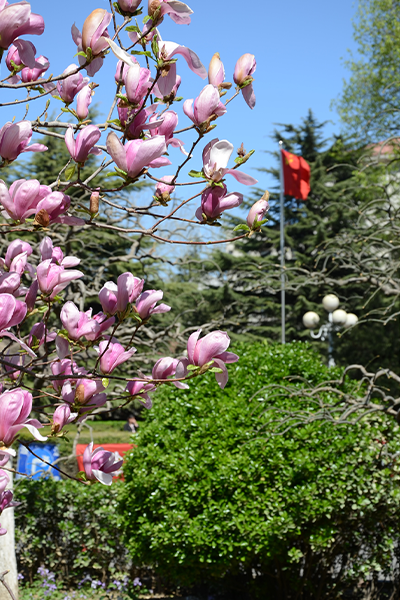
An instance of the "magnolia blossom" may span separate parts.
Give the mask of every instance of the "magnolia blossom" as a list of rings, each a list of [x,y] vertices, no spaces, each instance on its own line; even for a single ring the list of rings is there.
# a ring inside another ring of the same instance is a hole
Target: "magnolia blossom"
[[[201,62],[197,54],[190,49],[182,45],[172,42],[162,40],[159,32],[157,40],[159,47],[159,58],[165,62],[171,60],[174,56],[179,55],[183,56],[189,68],[203,79],[207,78],[207,71]]]
[[[181,83],[181,77],[177,74],[176,67],[176,63],[169,64],[168,71],[163,70],[159,78],[153,88],[153,91],[156,97],[161,99],[165,102],[170,102],[174,100],[177,94],[178,89]]]
[[[134,277],[132,273],[127,272],[120,275],[117,280],[117,284],[108,281],[99,292],[99,299],[105,313],[109,315],[114,315],[119,312],[124,313],[129,305],[137,299],[141,293],[144,285],[144,280]]]
[[[83,455],[83,464],[86,477],[89,480],[97,480],[105,485],[111,485],[113,476],[121,467],[123,463],[123,460],[117,460],[116,454],[105,450],[101,446],[93,450],[93,441],[86,448]]]
[[[151,78],[151,74],[150,70],[139,66],[139,64],[135,64],[129,68],[125,78],[125,84],[126,96],[131,104],[138,106],[146,95],[151,85],[150,78]]]
[[[142,0],[118,0],[118,4],[122,11],[130,13],[135,13],[138,8]]]
[[[130,66],[121,60],[118,60],[114,78],[115,78],[116,84],[121,83],[125,85],[126,76],[130,67]],[[133,61],[138,62],[134,58],[133,56],[132,59]]]
[[[150,167],[157,168],[171,163],[168,159],[162,156],[167,150],[164,136],[156,136],[146,140],[131,140],[123,146],[118,137],[114,132],[110,132],[107,138],[107,150],[119,168],[126,173],[132,179],[138,176],[145,167]]]
[[[259,222],[263,220],[266,212],[269,210],[269,205],[268,200],[263,198],[257,201],[251,208],[247,217],[247,225],[251,228],[253,228],[254,221]]]
[[[75,97],[89,82],[89,78],[83,76],[81,72],[77,72],[78,67],[74,64],[70,64],[63,72],[63,75],[70,73],[72,74],[67,77],[57,82],[56,87],[52,84],[44,84],[44,86],[47,91],[51,91],[52,95],[58,95],[67,105],[73,102]]]
[[[254,108],[256,101],[252,83],[253,79],[252,75],[255,71],[256,67],[256,61],[254,55],[247,53],[239,58],[235,66],[233,78],[235,83],[241,88],[242,94],[246,102],[251,109]]]
[[[200,221],[204,220],[203,214],[208,219],[212,220],[216,219],[221,215],[223,211],[238,207],[243,201],[243,195],[237,192],[227,194],[227,189],[224,184],[223,187],[215,186],[216,187],[211,186],[205,189],[201,197],[201,206],[196,211],[196,216]]]
[[[73,385],[77,381],[74,375],[83,374],[81,368],[78,368],[77,364],[69,359],[64,358],[64,359],[53,361],[51,364],[51,369],[53,376],[58,377],[64,377],[64,379],[52,379],[52,384],[54,389],[58,392],[60,391],[66,381],[69,380]]]
[[[206,178],[211,179],[216,182],[221,181],[225,176],[227,174],[234,176],[237,181],[245,185],[252,185],[258,182],[257,180],[250,176],[242,172],[235,169],[226,168],[233,150],[233,146],[228,140],[220,140],[216,138],[210,141],[203,149],[203,171]]]
[[[19,273],[15,272],[4,273],[4,274],[0,275],[0,293],[8,293],[16,296],[17,298],[20,294],[19,289],[21,281],[21,277]]]
[[[115,322],[114,318],[107,319],[104,314],[100,315],[105,318],[100,321],[92,317],[92,308],[85,312],[81,312],[73,302],[69,301],[64,304],[61,310],[60,317],[62,324],[67,331],[70,339],[75,341],[84,336],[92,340],[97,338]]]
[[[183,147],[183,141],[173,137],[173,135],[178,123],[178,114],[174,111],[170,110],[163,113],[161,118],[156,114],[152,115],[149,120],[149,124],[155,127],[149,127],[150,136],[161,135],[165,137],[166,146],[171,145],[174,147],[179,147],[182,151]]]
[[[76,270],[68,270],[63,267],[52,262],[52,259],[47,259],[39,264],[37,268],[37,278],[39,287],[41,291],[45,296],[49,296],[51,300],[70,283],[70,282],[83,276],[83,272]]]
[[[28,43],[22,40],[15,40],[22,35],[41,35],[44,30],[44,21],[41,15],[31,12],[31,7],[29,3],[24,1],[9,5],[5,0],[0,1],[0,48],[6,49],[14,42],[19,50],[22,61],[28,66],[32,66],[32,58],[29,49]]]
[[[28,344],[30,348],[34,345],[39,346],[43,345],[46,335],[46,343],[54,341],[56,337],[56,333],[48,331],[44,322],[38,322],[32,326],[28,339]]]
[[[218,384],[223,390],[228,380],[228,372],[225,365],[231,363],[237,362],[239,358],[236,354],[226,351],[230,343],[230,339],[226,332],[220,331],[215,331],[208,334],[203,338],[199,340],[201,329],[189,336],[187,347],[188,358],[181,359],[176,371],[176,375],[179,379],[187,374],[187,366],[190,364],[200,367],[210,364],[210,366],[220,368],[223,373],[214,373]]]
[[[28,419],[32,409],[32,393],[18,388],[4,392],[0,396],[0,439],[6,446],[10,446],[13,442],[15,437],[20,429],[26,427],[34,437],[40,441],[48,440],[39,433],[38,429],[44,427],[41,423],[35,419]]]
[[[0,514],[7,508],[15,507],[20,505],[20,503],[13,500],[13,494],[12,490],[4,490],[9,480],[8,475],[2,470],[0,470],[1,477],[2,481],[1,487],[5,486],[4,488],[0,493]],[[0,535],[5,535],[8,531],[0,525]]]
[[[4,330],[19,324],[24,320],[27,312],[27,308],[25,303],[17,299],[12,295],[8,293],[2,293],[0,296],[0,333]]]
[[[58,406],[53,415],[52,421],[52,432],[57,433],[63,429],[63,427],[73,421],[76,417],[78,413],[71,413],[70,405],[66,404],[61,404],[63,405]]]
[[[93,76],[101,67],[103,63],[103,58],[98,56],[102,51],[108,48],[107,38],[109,38],[109,34],[107,28],[112,19],[112,14],[103,9],[96,9],[85,19],[81,33],[74,24],[71,29],[73,39],[77,46],[77,52],[84,51],[89,58],[88,50],[90,49],[92,57],[95,57],[86,68],[88,75]],[[83,65],[86,61],[83,56],[78,56],[79,64]]]
[[[89,378],[79,378],[76,383],[76,387],[72,387],[72,381],[66,381],[62,387],[61,394],[64,401],[71,405],[79,406],[79,417],[78,422],[82,421],[86,415],[94,409],[103,406],[107,400],[107,396],[103,391],[105,389],[101,381]],[[84,374],[84,369],[81,369],[81,374]]]
[[[10,72],[14,72],[15,67],[23,67],[24,63],[20,55],[19,48],[13,43],[9,48],[6,56],[5,63],[7,67]],[[29,54],[31,58],[31,64],[35,62],[36,48],[31,41],[25,41],[24,44],[26,50]]]
[[[107,339],[100,342],[99,346],[96,350],[100,358],[100,367],[102,372],[107,375],[111,373],[116,367],[130,359],[136,351],[135,347],[127,350],[114,339],[111,340]]]
[[[175,185],[170,185],[174,178],[174,176],[164,176],[160,179],[165,183],[158,182],[156,186],[155,193],[155,197],[161,201],[168,201],[171,195],[175,189]]]
[[[26,355],[20,355],[22,354],[14,355],[9,355],[7,352],[4,358],[7,362],[12,364],[14,366],[4,364],[4,368],[7,375],[12,381],[16,381],[18,378],[21,372],[18,367],[24,366],[25,360]]]
[[[126,389],[130,395],[137,397],[138,399],[141,398],[144,402],[142,403],[146,409],[150,409],[152,406],[152,401],[148,393],[156,389],[155,385],[142,380],[133,380],[128,382]],[[149,379],[144,377],[143,377],[143,379]]]
[[[82,88],[78,94],[77,99],[77,105],[76,112],[79,119],[83,120],[87,118],[89,113],[89,106],[92,101],[92,97],[94,93],[92,89],[88,84]]]
[[[157,122],[146,123],[148,116],[153,114],[158,105],[154,104],[146,107],[135,107],[129,106],[120,100],[119,99],[117,106],[118,114],[122,127],[126,128],[129,119],[129,125],[127,135],[128,139],[138,139],[144,130],[156,129],[159,124],[163,122],[163,119],[155,121]],[[137,116],[133,116],[136,114],[137,112]]]
[[[204,87],[200,94],[195,100],[191,99],[186,100],[183,105],[183,111],[193,122],[197,126],[199,126],[210,119],[214,116],[218,117],[226,113],[226,107],[220,100],[220,96],[218,90],[214,85],[209,84]]]
[[[225,78],[225,73],[224,66],[221,60],[220,61],[220,56],[218,52],[213,55],[213,56],[209,64],[208,75],[208,79],[209,83],[217,87],[223,83]]]
[[[72,126],[68,127],[65,137],[65,141],[68,151],[75,162],[82,164],[88,159],[89,154],[101,154],[101,150],[94,147],[102,135],[99,128],[94,125],[88,125],[79,131],[75,141]]]
[[[171,307],[163,303],[156,307],[157,302],[163,298],[163,292],[160,290],[149,290],[142,293],[139,297],[136,302],[136,310],[142,320],[148,319],[151,315],[156,314],[160,314],[171,311]]]
[[[37,81],[48,69],[50,65],[48,58],[42,55],[36,59],[35,66],[32,68],[26,67],[22,69],[20,73],[21,79],[24,83],[33,82]]]
[[[41,211],[45,211],[45,213],[48,217],[50,223],[62,223],[68,225],[84,225],[85,221],[78,217],[68,215],[67,212],[70,207],[71,201],[69,196],[61,192],[55,191],[47,195],[41,200],[39,202],[37,206],[36,215]]]
[[[0,203],[3,207],[6,214],[14,220],[23,223],[27,218],[36,213],[38,204],[44,197],[52,192],[51,188],[47,186],[41,185],[39,181],[35,179],[28,180],[20,179],[13,182],[8,190],[4,181],[0,180]]]
[[[191,20],[190,15],[194,13],[186,4],[177,0],[148,0],[148,13],[151,18],[153,17],[156,10],[160,9],[160,19],[167,13],[173,21],[178,24],[190,24]],[[156,22],[160,22],[158,18]]]
[[[68,268],[76,266],[80,263],[80,259],[76,257],[70,256],[65,257],[60,247],[54,247],[51,239],[46,235],[41,242],[39,247],[41,255],[42,261],[49,259],[53,259],[51,261],[62,266]]]
[[[170,357],[163,357],[156,362],[152,370],[152,377],[154,380],[165,379],[169,379],[167,378],[176,375],[176,370],[179,363],[179,359],[175,359]],[[172,382],[175,387],[182,389],[187,389],[190,387],[183,382],[175,381],[177,382]]]
[[[0,130],[0,155],[7,163],[14,161],[21,153],[30,151],[37,152],[42,152],[48,149],[46,146],[36,143],[28,146],[32,137],[32,130],[30,121],[23,120],[16,123],[7,122]]]

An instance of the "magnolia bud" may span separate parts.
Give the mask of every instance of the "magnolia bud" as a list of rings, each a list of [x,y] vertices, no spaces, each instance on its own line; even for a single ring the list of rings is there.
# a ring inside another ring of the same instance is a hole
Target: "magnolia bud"
[[[79,384],[76,388],[75,399],[76,403],[80,404],[84,404],[85,402],[85,388],[84,384]]]
[[[99,192],[92,192],[91,196],[90,197],[90,206],[89,210],[92,217],[96,215],[98,213],[99,209]]]

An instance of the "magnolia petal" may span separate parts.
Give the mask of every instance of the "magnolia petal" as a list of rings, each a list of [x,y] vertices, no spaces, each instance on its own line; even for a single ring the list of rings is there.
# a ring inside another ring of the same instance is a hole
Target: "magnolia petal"
[[[102,484],[110,486],[112,483],[112,475],[109,473],[105,473],[102,471],[96,469],[92,469],[92,475]]]
[[[117,58],[130,66],[134,66],[138,64],[137,63],[135,59],[125,51],[120,48],[119,45],[109,38],[105,38],[111,50]]]

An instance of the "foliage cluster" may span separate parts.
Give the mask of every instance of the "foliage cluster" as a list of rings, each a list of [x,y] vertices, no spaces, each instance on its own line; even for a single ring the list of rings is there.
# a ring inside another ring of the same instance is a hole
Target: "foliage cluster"
[[[273,436],[274,420],[283,416],[275,411],[298,408],[299,401],[286,394],[270,403],[269,384],[288,382],[295,390],[306,382],[315,385],[340,372],[328,370],[307,344],[296,343],[283,346],[255,343],[235,346],[241,360],[231,371],[228,386],[221,392],[210,376],[186,392],[171,390],[161,391],[135,441],[139,447],[129,456],[125,469],[126,484],[121,490],[123,515],[127,544],[135,562],[152,562],[173,587],[195,590],[196,595],[248,599],[331,599],[340,597],[344,590],[372,581],[391,570],[393,546],[399,527],[400,492],[398,488],[399,474],[392,463],[381,456],[384,439],[382,419],[374,418],[352,428],[316,423]],[[265,386],[262,402],[250,401],[253,394]],[[387,434],[393,438],[397,425],[385,424]],[[390,573],[398,591],[397,574]],[[399,448],[397,442],[391,442],[393,452]]]

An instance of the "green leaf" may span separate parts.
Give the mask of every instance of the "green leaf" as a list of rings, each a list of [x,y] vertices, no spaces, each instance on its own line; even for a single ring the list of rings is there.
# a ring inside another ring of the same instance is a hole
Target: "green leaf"
[[[247,225],[242,223],[242,224],[237,225],[233,230],[234,232],[239,231],[250,231],[250,229]]]
[[[130,32],[136,32],[140,34],[141,33],[140,28],[136,25],[130,25],[125,28],[125,31]]]
[[[143,18],[143,22],[144,24],[148,22],[151,18],[149,15],[147,15]]]
[[[144,55],[150,57],[148,58],[153,58],[151,52],[149,51],[139,51],[131,50],[131,54],[134,55]]]
[[[198,171],[192,170],[187,174],[191,177],[196,178],[204,178],[204,174],[203,171]]]
[[[106,389],[109,385],[109,378],[105,377],[101,380],[102,382],[102,384]]]
[[[78,53],[73,56],[81,56],[85,58],[86,60],[87,56],[86,53],[82,51],[79,51]]]
[[[64,173],[65,177],[67,181],[71,179],[74,175],[76,168],[76,164],[74,163],[67,167]]]

